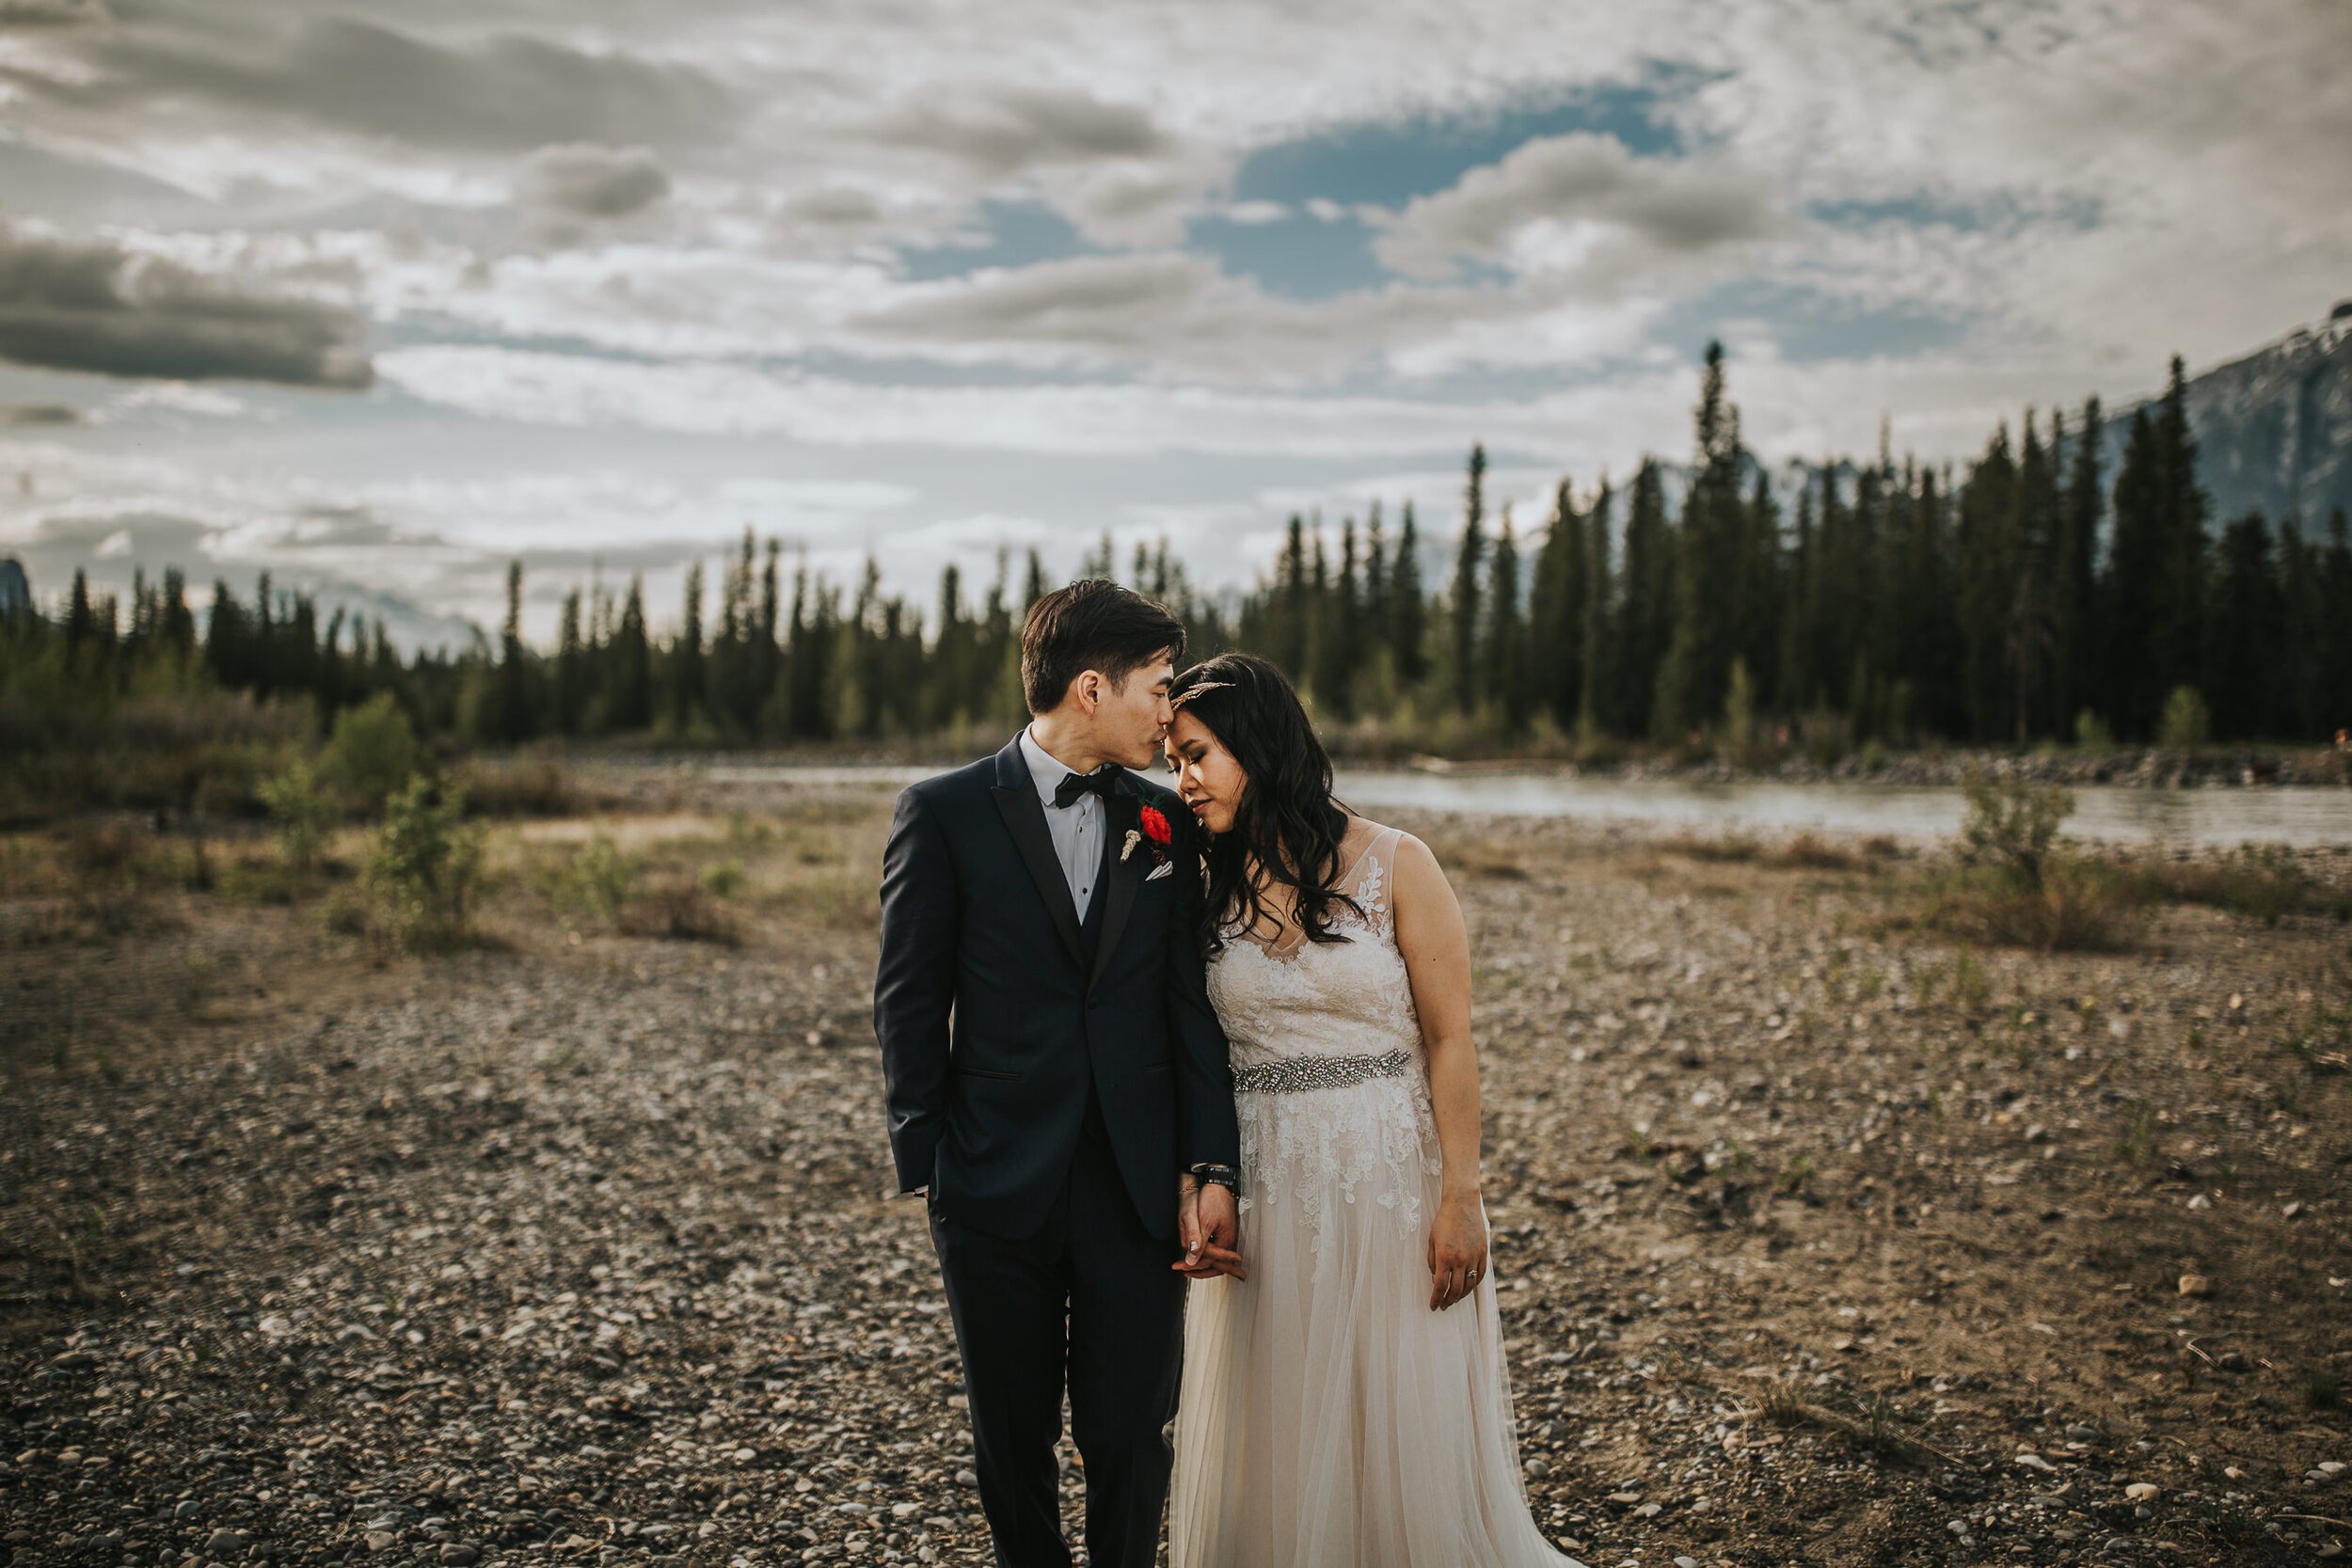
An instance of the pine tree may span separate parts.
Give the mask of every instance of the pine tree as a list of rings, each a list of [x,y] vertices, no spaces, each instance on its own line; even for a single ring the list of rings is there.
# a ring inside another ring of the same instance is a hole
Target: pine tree
[[[2290,515],[2280,523],[2278,537],[2278,578],[2281,614],[2278,637],[2281,651],[2280,689],[2274,694],[2275,736],[2281,739],[2307,742],[2328,732],[2324,717],[2327,696],[2321,677],[2328,618],[2322,582],[2322,556],[2303,537],[2295,516]]]
[[[2208,620],[2210,668],[2204,682],[2217,739],[2264,739],[2284,734],[2280,675],[2288,651],[2281,638],[2289,610],[2268,526],[2260,512],[2252,512],[2227,526],[2220,542]]]
[[[2176,686],[2196,684],[2203,674],[2202,623],[2207,593],[2209,500],[2196,475],[2197,450],[2186,415],[2185,364],[2177,354],[2171,358],[2169,384],[2155,422],[2160,526],[2160,562],[2155,629],[2161,641],[2160,678],[2167,692]]]
[[[1534,564],[1528,626],[1530,678],[1536,699],[1565,731],[1575,724],[1584,690],[1583,662],[1586,651],[1584,622],[1589,597],[1587,579],[1591,553],[1582,519],[1575,510],[1570,483],[1564,478],[1556,489],[1552,513]]]
[[[1275,581],[1268,604],[1265,638],[1266,656],[1295,683],[1305,682],[1310,628],[1310,565],[1305,541],[1305,520],[1300,515],[1293,514],[1288,520],[1283,549],[1277,562]]]
[[[702,626],[704,581],[703,563],[698,560],[689,564],[685,576],[681,626],[671,651],[668,705],[668,719],[672,729],[682,732],[691,729],[700,712],[700,702],[707,686],[706,653]]]
[[[1740,443],[1737,412],[1726,400],[1723,345],[1717,341],[1708,346],[1696,412],[1694,477],[1676,536],[1676,579],[1671,640],[1658,675],[1657,705],[1652,715],[1652,731],[1661,739],[1675,738],[1719,712],[1725,689],[1737,622],[1732,597],[1740,548]]]
[[[2162,479],[2154,423],[2144,406],[2133,413],[2113,493],[2113,531],[2102,597],[2107,697],[2105,706],[2119,735],[2140,740],[2153,736],[2169,662],[2157,646],[2168,553],[2163,536]]]
[[[1356,524],[1352,516],[1343,519],[1341,543],[1341,566],[1322,602],[1317,644],[1316,699],[1323,711],[1343,723],[1354,718],[1354,687],[1359,671],[1359,621],[1361,610]],[[1318,538],[1318,572],[1322,569],[1320,542]]]
[[[1525,731],[1532,708],[1527,669],[1526,632],[1520,610],[1518,552],[1508,503],[1502,509],[1489,577],[1482,686],[1505,736],[1517,736]]]
[[[612,679],[607,708],[607,728],[625,733],[644,730],[653,721],[653,660],[644,605],[642,576],[632,575],[612,648]]]
[[[2057,622],[2052,591],[2062,507],[2056,463],[2040,439],[2033,411],[2027,410],[2018,476],[2007,650],[2013,690],[2011,721],[2015,741],[2022,748],[2035,732],[2037,720],[2046,721],[2042,733],[2056,733],[2065,722],[2051,676]]]
[[[2102,628],[2098,621],[2097,546],[2102,510],[2102,479],[2099,449],[2102,418],[2099,399],[2092,397],[2084,405],[2079,432],[2071,452],[2054,451],[2053,466],[2063,464],[2068,475],[2053,563],[2051,601],[2056,668],[2053,682],[2055,715],[2061,726],[2073,724],[2074,716],[2103,700],[2097,665]],[[2063,448],[2064,433],[2062,421],[2053,420],[2053,448]]]
[[[1622,682],[1619,708],[1625,734],[1643,735],[1654,732],[1654,697],[1665,653],[1672,637],[1676,594],[1674,543],[1665,519],[1662,477],[1655,459],[1644,458],[1632,483],[1625,544],[1625,580]]]
[[[530,681],[529,655],[521,635],[522,562],[517,559],[510,562],[507,577],[506,608],[501,637],[501,651],[495,700],[489,706],[489,737],[510,746],[529,737],[536,728]]]
[[[588,658],[582,637],[582,594],[576,586],[563,600],[556,660],[554,719],[558,732],[569,737],[581,732],[589,692]]]
[[[780,541],[771,536],[766,545],[761,572],[758,609],[753,635],[748,711],[754,730],[764,731],[774,709],[781,675],[782,653],[778,639],[781,610]]]
[[[1613,498],[1609,479],[1603,474],[1585,530],[1588,548],[1585,606],[1581,619],[1583,645],[1580,661],[1581,679],[1577,719],[1579,732],[1608,732],[1622,723],[1615,705],[1620,685],[1614,661],[1622,652],[1614,627],[1611,535]]]
[[[1418,687],[1427,676],[1425,606],[1420,568],[1420,547],[1412,502],[1404,504],[1396,552],[1389,574],[1388,595],[1390,606],[1388,630],[1399,683],[1409,689]]]
[[[1454,570],[1450,599],[1452,661],[1450,674],[1454,699],[1462,712],[1475,711],[1479,694],[1479,667],[1481,578],[1485,540],[1483,531],[1483,481],[1487,464],[1482,444],[1474,444],[1469,460],[1465,491],[1465,522]]]
[[[2019,571],[2017,469],[2005,420],[1970,473],[1962,498],[1958,546],[1958,585],[1962,633],[1963,698],[1972,737],[1981,742],[1998,739],[2010,732],[2013,693],[2009,648]]]

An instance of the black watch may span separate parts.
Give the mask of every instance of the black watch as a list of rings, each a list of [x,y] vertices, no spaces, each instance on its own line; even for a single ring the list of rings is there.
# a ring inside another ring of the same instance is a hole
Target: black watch
[[[1189,1173],[1195,1176],[1201,1183],[1220,1185],[1238,1196],[1239,1184],[1239,1171],[1232,1166],[1218,1164],[1203,1163],[1189,1167]]]

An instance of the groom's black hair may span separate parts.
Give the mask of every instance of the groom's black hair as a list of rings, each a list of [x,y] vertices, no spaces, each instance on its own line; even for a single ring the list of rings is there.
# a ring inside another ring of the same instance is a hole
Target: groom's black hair
[[[1181,657],[1186,638],[1182,623],[1163,606],[1107,579],[1088,578],[1043,595],[1029,608],[1023,629],[1021,669],[1025,704],[1032,713],[1045,713],[1059,705],[1075,677],[1087,670],[1096,670],[1120,689],[1129,673],[1165,653],[1171,662]]]

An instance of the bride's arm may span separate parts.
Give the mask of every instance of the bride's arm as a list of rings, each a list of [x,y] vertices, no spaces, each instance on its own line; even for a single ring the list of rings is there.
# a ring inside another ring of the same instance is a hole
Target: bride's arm
[[[1431,851],[1416,838],[1406,834],[1399,839],[1392,874],[1391,907],[1398,946],[1406,964],[1426,1053],[1431,1096],[1442,1162],[1441,1198],[1431,1227],[1427,1256],[1433,1277],[1431,1306],[1439,1310],[1470,1294],[1486,1268],[1487,1241],[1480,1198],[1480,1099],[1477,1060],[1470,1030],[1470,959],[1466,927],[1457,900]]]

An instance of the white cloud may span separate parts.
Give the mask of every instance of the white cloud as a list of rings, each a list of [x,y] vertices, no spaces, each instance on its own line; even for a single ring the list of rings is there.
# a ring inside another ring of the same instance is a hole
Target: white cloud
[[[1602,460],[1634,431],[1689,401],[1689,372],[1651,374],[1638,387],[1613,382],[1526,399],[1469,404],[1374,396],[1293,396],[1154,385],[929,387],[870,384],[723,363],[659,364],[504,349],[443,346],[390,350],[378,357],[379,375],[416,398],[485,418],[550,425],[728,435],[776,435],[820,447],[933,449],[1106,456],[1184,452],[1351,458],[1464,451],[1473,441],[1562,453],[1565,462]]]
[[[1408,203],[1375,241],[1375,250],[1389,265],[1421,278],[1447,276],[1465,261],[1506,263],[1516,271],[1580,274],[1611,268],[1629,273],[1648,260],[1703,253],[1766,237],[1781,227],[1767,188],[1754,174],[1715,159],[1637,158],[1613,137],[1578,134],[1527,141],[1497,163],[1471,169],[1448,189]]]

